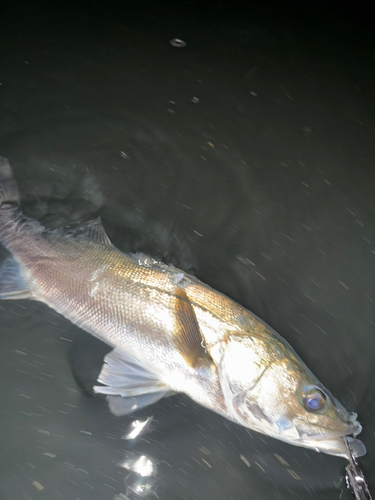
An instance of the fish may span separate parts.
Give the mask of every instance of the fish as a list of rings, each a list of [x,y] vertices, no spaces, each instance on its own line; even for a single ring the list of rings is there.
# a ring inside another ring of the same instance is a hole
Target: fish
[[[123,253],[112,244],[105,231],[100,219],[88,221],[75,228],[48,229],[22,212],[18,187],[8,160],[0,157],[0,240],[10,254],[0,268],[0,299],[7,300],[31,299],[43,302],[81,328],[108,344],[112,349],[105,357],[94,390],[97,394],[105,394],[111,411],[116,415],[128,415],[173,394],[183,393],[199,404],[242,426],[293,445],[346,458],[347,441],[355,457],[365,455],[365,445],[356,437],[362,430],[356,414],[348,412],[310,370],[286,341],[261,319],[236,302],[180,269],[143,254]]]

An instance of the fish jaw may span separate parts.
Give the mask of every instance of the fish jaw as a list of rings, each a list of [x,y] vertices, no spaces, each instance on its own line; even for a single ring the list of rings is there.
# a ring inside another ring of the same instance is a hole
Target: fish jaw
[[[367,451],[365,446],[362,441],[355,437],[362,432],[362,426],[356,419],[356,413],[348,414],[346,428],[336,432],[318,428],[316,432],[310,433],[298,425],[298,417],[286,423],[284,419],[280,419],[275,427],[275,423],[268,419],[266,421],[261,418],[266,416],[260,408],[256,408],[255,417],[249,419],[248,414],[245,419],[236,409],[236,397],[228,418],[239,424],[266,435],[287,443],[291,445],[310,449],[330,455],[348,459],[348,454],[346,440],[350,447],[354,458],[361,457],[365,455]],[[237,398],[241,400],[242,396]]]
[[[311,448],[318,452],[322,452],[330,455],[347,458],[347,448],[345,441],[347,440],[354,457],[360,457],[366,455],[366,448],[362,441],[354,438],[362,432],[362,425],[358,422],[356,413],[353,413],[349,415],[348,426],[344,434],[340,433],[328,432],[321,434],[320,433],[309,435],[303,432],[299,432],[301,441],[300,446]],[[299,430],[298,423],[296,425],[297,432]]]
[[[317,452],[322,452],[326,454],[343,458],[348,458],[347,449],[345,445],[345,440],[346,438],[349,444],[354,458],[361,457],[365,455],[367,451],[365,446],[361,440],[354,438],[350,436],[345,436],[331,439],[327,438],[324,439],[307,441],[305,440],[294,444],[304,447],[313,449]]]

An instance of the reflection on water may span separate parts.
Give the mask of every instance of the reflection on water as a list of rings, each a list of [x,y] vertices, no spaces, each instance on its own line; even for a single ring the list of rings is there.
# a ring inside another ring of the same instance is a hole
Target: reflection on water
[[[138,420],[136,420],[131,423],[129,427],[129,431],[127,433],[126,432],[122,438],[127,440],[134,439],[140,435],[150,430],[150,425],[153,419],[152,415],[145,420],[144,421]]]
[[[135,461],[131,460],[127,460],[121,464],[123,467],[136,473],[143,477],[153,476],[156,472],[156,465],[152,463],[152,461],[143,455]]]
[[[145,455],[141,455],[131,452],[126,452],[126,456],[118,465],[129,472],[124,479],[126,489],[125,493],[116,494],[113,500],[129,500],[139,497],[145,497],[146,495],[157,496],[155,488],[157,468],[157,464]],[[130,424],[128,429],[122,438],[126,440],[134,440],[149,430],[153,417],[151,416],[143,420],[135,420]]]
[[[131,498],[134,496],[143,497],[150,494],[152,495],[156,495],[155,486],[155,477],[157,470],[157,466],[151,459],[144,455],[139,456],[141,457],[131,459],[131,458],[126,459],[121,465],[124,468],[131,472],[125,477],[124,483],[125,482],[127,498]]]

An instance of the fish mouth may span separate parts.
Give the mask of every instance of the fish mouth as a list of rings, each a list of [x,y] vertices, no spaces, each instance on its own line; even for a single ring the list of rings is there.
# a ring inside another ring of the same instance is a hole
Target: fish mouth
[[[341,437],[341,438],[332,439],[328,439],[312,443],[312,446],[316,451],[325,453],[331,455],[340,457],[348,459],[348,454],[347,447],[345,442],[346,440],[350,447],[352,454],[354,458],[364,456],[367,452],[366,448],[362,441],[354,438],[350,436]]]
[[[365,455],[367,451],[365,446],[362,441],[355,438],[362,431],[362,427],[358,422],[354,422],[345,432],[333,432],[310,434],[305,431],[299,432],[302,446],[315,449],[315,451],[320,452],[339,457],[348,458],[346,440],[352,451],[353,457],[357,458]]]
[[[360,434],[362,430],[362,426],[359,422],[355,422],[354,424],[347,428],[345,432],[340,431],[334,432],[336,431],[319,432],[321,433],[312,434],[305,431],[300,431],[299,429],[299,434],[302,439],[306,438],[310,440],[311,439],[317,441],[321,441],[330,440],[338,438],[342,438],[351,436],[355,437]]]

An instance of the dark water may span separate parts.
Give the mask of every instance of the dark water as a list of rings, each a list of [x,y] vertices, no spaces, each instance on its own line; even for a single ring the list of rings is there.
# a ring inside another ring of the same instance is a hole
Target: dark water
[[[290,5],[283,9],[183,3],[64,4],[28,3],[3,10],[2,25],[0,154],[10,158],[21,189],[25,211],[54,228],[100,215],[111,239],[123,251],[144,251],[184,268],[252,310],[286,338],[325,385],[350,409],[357,411],[364,428],[362,438],[369,452],[360,462],[375,491],[374,361],[375,355],[375,199],[375,145],[373,40],[366,24],[330,10],[298,13]],[[39,303],[25,302],[0,303],[0,499],[136,500],[140,499],[338,499],[343,490],[344,460],[287,445],[241,428],[177,395],[127,418],[112,417],[104,400],[89,393],[107,347]],[[153,416],[147,432],[132,440],[123,439],[134,420]],[[172,38],[185,40],[184,49],[169,45]],[[135,463],[144,465],[144,476],[134,473]]]

